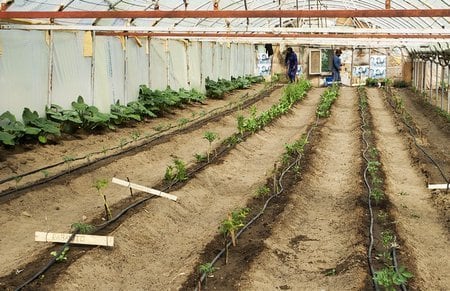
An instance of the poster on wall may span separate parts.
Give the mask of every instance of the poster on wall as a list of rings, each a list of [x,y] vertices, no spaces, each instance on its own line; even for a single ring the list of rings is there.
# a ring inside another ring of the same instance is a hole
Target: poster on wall
[[[370,57],[370,64],[369,77],[379,79],[386,78],[386,56],[379,55],[375,55]]]
[[[268,56],[267,53],[259,53],[258,56],[258,64],[257,62],[258,73],[259,75],[264,76],[270,75],[271,69],[271,57]]]

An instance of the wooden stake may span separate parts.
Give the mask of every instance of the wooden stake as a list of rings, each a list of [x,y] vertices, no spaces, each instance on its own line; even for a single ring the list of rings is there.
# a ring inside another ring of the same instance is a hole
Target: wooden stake
[[[112,181],[113,183],[127,187],[131,188],[148,193],[166,198],[175,201],[177,200],[177,197],[173,195],[157,190],[129,182],[115,178],[113,178]]]

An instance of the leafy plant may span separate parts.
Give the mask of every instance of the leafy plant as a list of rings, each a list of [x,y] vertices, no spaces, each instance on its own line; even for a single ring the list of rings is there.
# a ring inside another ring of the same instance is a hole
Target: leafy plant
[[[207,161],[207,155],[203,154],[199,154],[197,153],[193,156],[195,156],[196,160],[199,164],[201,162]]]
[[[331,109],[330,111],[332,105],[338,97],[339,87],[338,85],[334,84],[333,86],[328,88],[321,96],[321,99],[318,107],[316,111],[316,115],[321,118],[328,117],[329,117],[331,113]]]
[[[112,129],[116,128],[111,124],[111,121],[117,119],[117,116],[111,114],[103,113],[99,112],[98,108],[94,106],[90,106],[84,102],[83,96],[79,96],[76,101],[72,102],[72,107],[78,114],[82,122],[82,127],[89,130],[109,128]]]
[[[112,119],[113,123],[117,125],[132,121],[132,120],[137,121],[141,121],[141,117],[139,113],[135,111],[133,107],[129,106],[121,105],[119,99],[116,103],[111,105],[111,115],[116,117]]]
[[[110,208],[107,202],[106,195],[103,191],[104,191],[104,188],[106,188],[108,184],[108,181],[105,179],[99,179],[97,180],[96,180],[93,186],[97,191],[100,196],[102,197],[104,204],[105,211],[107,219],[108,220],[110,220],[112,217],[112,213]]]
[[[395,242],[395,236],[390,230],[386,230],[382,232],[381,233],[381,241],[383,245],[386,249],[389,249]]]
[[[375,271],[374,279],[379,285],[383,286],[387,290],[392,291],[396,290],[395,286],[399,286],[403,284],[407,283],[408,279],[413,277],[412,273],[408,272],[404,266],[399,267],[398,272],[395,271],[394,267],[388,266],[379,271]]]
[[[263,185],[259,187],[258,188],[256,191],[255,195],[257,198],[262,197],[264,197],[268,195],[269,193],[270,195],[270,189],[267,185]]]
[[[207,140],[209,143],[208,151],[207,153],[207,157],[208,163],[210,160],[210,156],[212,149],[212,143],[218,138],[218,134],[210,131],[206,131],[203,136],[203,138]]]
[[[384,192],[381,190],[377,188],[376,188],[374,189],[373,189],[371,193],[371,197],[375,199],[376,204],[379,204],[384,198]]]
[[[72,230],[77,231],[81,234],[87,234],[91,233],[95,230],[95,226],[93,226],[93,225],[80,222],[76,222],[71,225]]]
[[[248,208],[243,208],[241,209],[235,210],[230,213],[227,218],[228,219],[223,220],[219,228],[220,233],[222,233],[225,237],[229,236],[231,237],[233,246],[236,246],[236,239],[235,232],[245,225],[243,223],[246,217],[250,211],[250,209]]]
[[[164,180],[172,182],[175,182],[184,181],[188,179],[186,167],[185,163],[182,160],[178,159],[174,159],[174,165],[169,165],[166,169]]]
[[[199,270],[201,274],[203,274],[207,276],[213,273],[216,269],[211,263],[206,263],[201,265],[200,264]]]
[[[185,125],[189,122],[189,119],[187,118],[181,118],[178,120],[178,124],[180,128],[181,127]]]
[[[47,178],[49,175],[50,174],[48,170],[41,170],[41,172],[44,176],[44,178]]]
[[[54,259],[58,262],[62,262],[67,260],[67,252],[69,251],[69,247],[67,245],[58,255],[58,252],[54,251],[53,250],[50,254],[56,258]]]
[[[6,110],[0,117],[0,140],[3,144],[8,145],[14,145],[22,138],[27,135],[27,136],[36,137],[41,131],[41,129],[33,126],[26,125],[17,120],[13,114]]]

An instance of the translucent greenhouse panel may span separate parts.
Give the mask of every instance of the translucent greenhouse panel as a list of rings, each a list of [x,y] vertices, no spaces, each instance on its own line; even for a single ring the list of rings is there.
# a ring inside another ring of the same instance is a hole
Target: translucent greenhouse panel
[[[222,66],[221,68],[222,62],[221,57],[222,59],[221,48],[221,44],[217,42],[215,42],[213,48],[213,64],[212,69],[213,67],[212,74],[212,79],[217,80],[218,78],[222,78],[221,74]]]
[[[169,66],[168,77],[169,85],[172,89],[177,90],[181,88],[188,88],[187,60],[186,49],[186,45],[184,41],[174,40],[168,40],[169,56]]]
[[[244,75],[254,74],[253,73],[253,68],[252,66],[254,55],[253,49],[251,44],[245,44],[244,47],[245,51],[244,60],[243,59],[244,65]]]
[[[49,61],[49,47],[46,41],[46,32],[38,31],[0,31],[0,114],[8,110],[20,120],[25,107],[35,110],[41,115],[45,115],[45,108],[48,99]]]
[[[231,47],[230,43],[222,43],[222,66],[221,64],[222,72],[222,78],[224,78],[228,80],[230,80],[231,76],[230,71],[230,64],[231,66],[230,57]]]
[[[213,77],[213,53],[214,43],[205,41],[207,42],[202,42],[202,76],[203,80],[207,78],[208,77],[215,80]]]
[[[153,89],[166,89],[168,84],[168,80],[167,51],[167,43],[166,45],[167,40],[161,39],[155,39],[150,39],[150,87]]]
[[[126,57],[126,93],[125,100],[127,103],[131,101],[135,101],[138,99],[139,91],[139,86],[144,84],[149,86],[149,55],[146,51],[147,47],[147,38],[133,38],[127,38]]]
[[[94,85],[94,105],[100,108],[101,112],[109,112],[110,104],[114,103],[119,100],[121,104],[125,104],[124,87],[124,51],[121,39],[116,37],[101,36],[97,36],[95,40]]]
[[[238,44],[234,43],[232,43],[230,47],[230,75],[235,77],[238,76],[239,72],[239,63],[238,58],[239,60],[238,51]]]
[[[92,76],[91,74],[92,56],[84,56],[84,32],[54,32],[53,43],[53,61],[52,80],[51,103],[57,104],[65,108],[71,108],[71,103],[76,100],[78,96],[82,96],[86,104],[93,104],[91,80]],[[93,45],[91,43],[87,45]]]
[[[189,43],[187,50],[188,63],[189,65],[188,72],[190,88],[193,88],[200,91],[205,92],[205,89],[203,85],[202,78],[201,64],[202,62],[202,47],[200,42],[196,41]]]
[[[245,56],[245,44],[241,43],[239,43],[238,46],[238,58],[237,65],[238,63],[237,74],[235,75],[239,76],[243,76],[245,73],[245,61],[246,63]]]

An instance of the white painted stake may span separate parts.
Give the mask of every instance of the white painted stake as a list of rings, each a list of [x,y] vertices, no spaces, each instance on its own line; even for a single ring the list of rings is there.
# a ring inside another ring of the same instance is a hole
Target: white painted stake
[[[449,184],[428,184],[428,189],[442,189],[446,190],[449,186]]]
[[[175,201],[177,200],[177,197],[173,195],[157,190],[143,186],[126,181],[115,178],[112,178],[112,183],[135,189],[141,191],[148,193],[166,198]]]
[[[74,244],[93,245],[113,247],[114,245],[114,237],[110,236],[87,235],[81,234],[76,234],[72,241],[69,243]],[[42,242],[49,242],[66,243],[72,234],[68,233],[59,233],[41,232],[35,231],[35,241]]]

